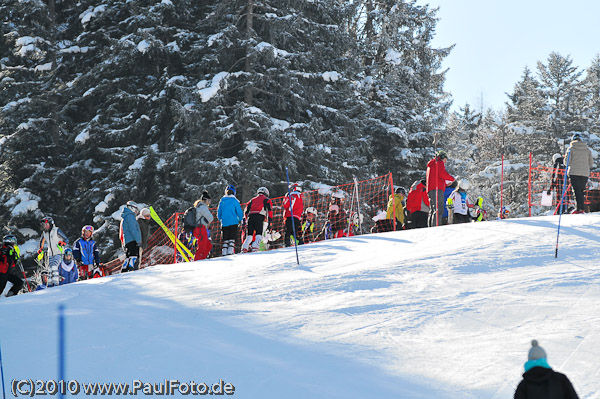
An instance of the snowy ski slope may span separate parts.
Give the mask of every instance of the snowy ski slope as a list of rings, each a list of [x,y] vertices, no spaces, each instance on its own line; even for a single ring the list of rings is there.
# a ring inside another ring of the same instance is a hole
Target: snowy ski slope
[[[514,219],[338,239],[299,247],[301,266],[297,267],[294,248],[233,256],[187,264],[167,265],[0,300],[0,339],[8,398],[13,379],[49,380],[57,378],[57,304],[66,305],[66,379],[81,383],[112,382],[146,387],[169,379],[211,386],[221,380],[235,387],[233,398],[512,398],[533,337],[547,352],[550,366],[568,375],[581,398],[600,399],[600,214],[566,215],[562,218],[559,257],[554,259],[558,216]],[[147,397],[139,389],[134,396]]]

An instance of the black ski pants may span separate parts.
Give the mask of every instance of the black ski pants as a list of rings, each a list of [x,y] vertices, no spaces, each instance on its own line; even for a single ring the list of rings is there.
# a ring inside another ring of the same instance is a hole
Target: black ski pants
[[[585,205],[585,196],[584,192],[588,180],[588,176],[583,176],[571,175],[570,178],[571,184],[574,192],[577,205],[577,211],[584,211]]]

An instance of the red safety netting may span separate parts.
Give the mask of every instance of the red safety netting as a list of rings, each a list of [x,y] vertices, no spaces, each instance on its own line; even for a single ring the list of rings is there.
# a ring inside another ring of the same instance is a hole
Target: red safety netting
[[[545,206],[553,210],[556,215],[560,212],[559,203],[562,195],[565,175],[565,169],[554,170],[555,168],[538,165],[530,167],[529,200],[529,206]],[[585,197],[586,211],[593,212],[600,210],[600,173],[591,173],[587,185],[585,192]],[[568,177],[567,176],[564,202],[566,206],[563,210],[564,213],[569,209],[576,207],[574,194]],[[552,181],[554,175],[554,184]]]
[[[375,219],[381,218],[386,211],[389,198],[393,191],[393,182],[391,172],[390,174],[367,180],[359,181],[338,186],[322,186],[315,190],[302,192],[304,212],[301,216],[301,237],[305,243],[314,242],[341,236],[349,236],[370,233],[376,224]],[[177,254],[174,243],[159,226],[149,239],[148,248],[142,253],[141,268],[159,264],[169,264],[182,261],[181,256]],[[263,250],[280,248],[284,246],[284,237],[285,233],[283,201],[285,197],[271,198],[273,208],[272,231],[266,232],[261,246]],[[191,253],[195,253],[195,243],[188,240],[183,232],[183,213],[176,213],[163,222],[183,243],[190,246]],[[222,243],[221,227],[217,217],[217,208],[211,208],[214,220],[209,227],[213,247],[210,257],[221,257]],[[118,273],[124,259],[116,259],[104,265],[108,274]],[[240,252],[242,241],[242,230],[240,226],[235,245],[235,254]],[[330,214],[333,204],[339,209],[337,216]],[[312,207],[317,215],[306,211]],[[247,203],[242,203],[243,211]]]

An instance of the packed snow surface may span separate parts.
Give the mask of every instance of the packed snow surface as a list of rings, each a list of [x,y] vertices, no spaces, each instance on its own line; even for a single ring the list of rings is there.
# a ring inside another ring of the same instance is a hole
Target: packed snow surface
[[[131,273],[102,278],[0,300],[0,339],[7,391],[15,379],[49,380],[58,378],[58,304],[65,304],[66,379],[82,383],[105,382],[136,384],[164,383],[165,379],[201,384],[230,383],[237,398],[511,398],[521,377],[531,340],[536,338],[548,354],[549,365],[568,376],[581,398],[600,399],[600,214],[562,216],[558,255],[555,259],[558,216],[507,220],[351,237],[301,246],[298,251],[301,265],[297,266],[294,248],[239,255],[187,264],[158,266]],[[139,389],[135,396],[146,397]]]

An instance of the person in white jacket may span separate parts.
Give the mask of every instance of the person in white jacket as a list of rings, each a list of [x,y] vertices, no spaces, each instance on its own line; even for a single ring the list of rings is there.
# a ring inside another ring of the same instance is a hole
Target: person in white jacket
[[[68,238],[58,227],[54,225],[54,221],[52,217],[45,217],[39,222],[42,230],[42,236],[40,242],[40,249],[38,250],[38,254],[45,250],[47,255],[47,263],[50,273],[50,277],[48,281],[48,287],[59,285],[59,266],[62,261],[62,254],[64,249],[68,243]]]
[[[466,223],[471,221],[471,217],[469,215],[469,208],[473,208],[474,206],[471,202],[466,192],[470,186],[470,182],[466,179],[462,179],[459,183],[457,187],[450,195],[448,200],[448,204],[453,206],[454,215],[453,216],[453,223]]]

